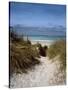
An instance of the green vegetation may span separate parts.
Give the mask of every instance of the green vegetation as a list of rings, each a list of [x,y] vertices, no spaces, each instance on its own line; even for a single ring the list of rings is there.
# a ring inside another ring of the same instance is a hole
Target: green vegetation
[[[59,60],[61,64],[61,69],[65,69],[66,67],[66,41],[64,40],[60,40],[55,42],[49,47],[48,51],[48,55],[51,60],[53,60],[54,57],[59,56]]]
[[[31,45],[31,42],[28,40],[25,41],[24,39],[15,32],[13,31],[11,31],[10,34],[10,74],[11,76],[14,72],[17,73],[23,73],[21,72],[26,73],[27,73],[28,69],[32,69],[33,66],[37,64],[40,64],[40,62],[37,58],[39,57],[39,54],[35,46]]]

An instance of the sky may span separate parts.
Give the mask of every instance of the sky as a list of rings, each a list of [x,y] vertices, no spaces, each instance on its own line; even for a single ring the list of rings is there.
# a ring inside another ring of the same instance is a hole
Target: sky
[[[60,5],[48,4],[44,4],[30,3],[16,2],[10,2],[10,24],[11,26],[19,24],[21,25],[28,26],[38,27],[36,26],[41,27],[39,26],[43,27],[44,25],[44,27],[55,26],[61,26],[65,27],[66,25],[66,6],[64,5]]]

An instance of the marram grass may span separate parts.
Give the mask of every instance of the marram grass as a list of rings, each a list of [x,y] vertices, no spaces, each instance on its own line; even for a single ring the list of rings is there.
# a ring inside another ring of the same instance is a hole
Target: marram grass
[[[48,51],[48,56],[50,60],[55,60],[52,58],[56,58],[54,57],[59,56],[59,58],[58,59],[61,64],[61,69],[65,69],[66,67],[66,41],[64,40],[59,40],[55,41],[49,48]]]

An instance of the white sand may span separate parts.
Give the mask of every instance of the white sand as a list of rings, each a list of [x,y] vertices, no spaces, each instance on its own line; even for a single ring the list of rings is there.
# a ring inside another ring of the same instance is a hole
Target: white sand
[[[34,44],[40,43],[42,46],[47,45],[48,47],[55,41],[51,40],[31,40],[31,43]]]
[[[58,61],[52,63],[48,58],[49,57],[43,57],[39,58],[39,59],[41,63],[40,65],[36,65],[35,68],[36,69],[32,69],[34,70],[28,72],[28,74],[23,74],[25,73],[21,74],[16,74],[18,75],[14,74],[13,77],[9,80],[11,81],[10,84],[11,88],[15,88],[30,87],[35,87],[39,86],[39,87],[43,86],[56,85],[64,85],[65,83],[65,73],[63,72],[59,72],[59,68],[60,66]],[[57,59],[56,57],[55,59]]]

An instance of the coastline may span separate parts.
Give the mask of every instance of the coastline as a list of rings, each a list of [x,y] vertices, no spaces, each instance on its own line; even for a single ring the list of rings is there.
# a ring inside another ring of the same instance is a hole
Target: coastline
[[[55,41],[53,40],[31,40],[32,45],[33,44],[35,44],[39,43],[43,46],[47,45],[48,47]]]

